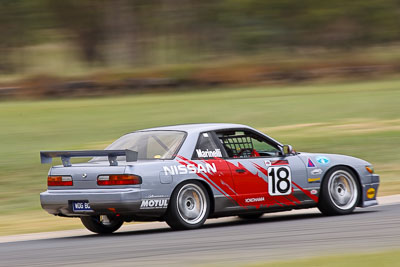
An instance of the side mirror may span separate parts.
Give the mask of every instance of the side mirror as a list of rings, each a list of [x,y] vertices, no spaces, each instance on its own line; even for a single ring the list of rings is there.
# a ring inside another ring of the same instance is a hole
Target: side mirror
[[[296,152],[292,146],[290,145],[284,145],[283,148],[283,154],[286,155],[296,154]]]

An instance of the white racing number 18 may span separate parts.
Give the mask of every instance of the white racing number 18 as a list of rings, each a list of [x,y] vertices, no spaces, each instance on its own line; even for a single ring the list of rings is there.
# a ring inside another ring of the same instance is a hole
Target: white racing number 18
[[[268,168],[268,191],[271,196],[278,195],[288,195],[290,194],[292,189],[291,176],[291,171],[289,167],[285,166],[274,166]]]

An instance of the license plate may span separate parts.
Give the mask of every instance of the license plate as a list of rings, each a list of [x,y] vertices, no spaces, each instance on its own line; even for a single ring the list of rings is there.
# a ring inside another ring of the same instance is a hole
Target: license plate
[[[85,211],[92,211],[92,210],[88,201],[73,201],[72,204],[72,208],[74,212]]]

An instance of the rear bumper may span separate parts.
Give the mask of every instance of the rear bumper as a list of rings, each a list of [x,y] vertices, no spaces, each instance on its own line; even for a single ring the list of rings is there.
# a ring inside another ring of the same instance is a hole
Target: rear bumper
[[[140,213],[141,199],[141,188],[129,188],[127,189],[103,189],[67,190],[49,190],[40,194],[40,199],[42,208],[51,214],[63,216],[70,216],[75,217],[77,216],[88,215],[116,213],[123,214]],[[89,201],[92,211],[87,211],[73,212],[72,207],[72,201]]]

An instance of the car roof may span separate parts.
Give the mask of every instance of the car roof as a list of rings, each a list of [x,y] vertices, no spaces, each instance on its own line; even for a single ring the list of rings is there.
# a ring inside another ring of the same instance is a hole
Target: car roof
[[[200,132],[217,130],[226,129],[239,128],[243,128],[252,129],[251,127],[244,125],[240,124],[222,123],[198,123],[194,124],[186,124],[174,125],[158,127],[140,130],[139,131],[160,130],[167,130],[184,131],[189,133]]]

